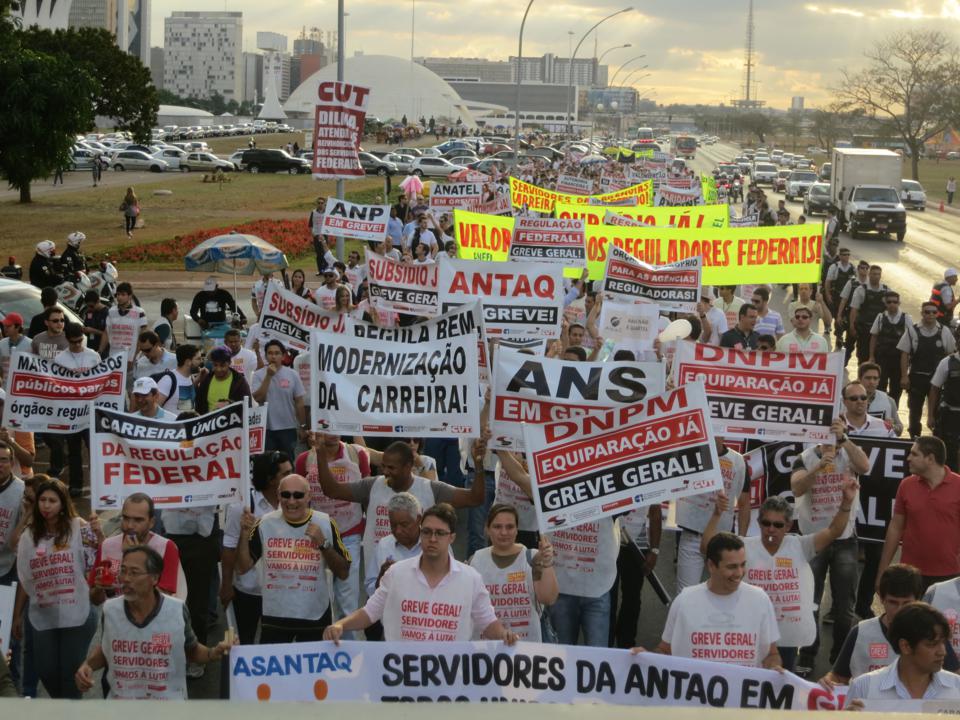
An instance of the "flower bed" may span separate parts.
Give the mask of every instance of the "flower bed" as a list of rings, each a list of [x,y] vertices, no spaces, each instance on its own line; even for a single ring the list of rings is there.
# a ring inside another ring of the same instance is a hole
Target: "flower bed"
[[[182,263],[186,254],[206,239],[219,235],[235,232],[257,236],[270,243],[282,251],[291,259],[302,256],[312,249],[312,238],[306,223],[301,220],[278,220],[262,219],[238,225],[196,231],[188,234],[175,236],[172,240],[168,240],[125,247],[111,254],[115,260],[131,262],[167,262]]]

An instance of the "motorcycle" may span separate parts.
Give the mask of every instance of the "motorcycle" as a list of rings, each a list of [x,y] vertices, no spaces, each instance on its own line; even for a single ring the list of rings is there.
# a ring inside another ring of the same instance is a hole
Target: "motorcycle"
[[[99,292],[102,302],[109,306],[114,302],[118,277],[118,272],[115,266],[107,259],[101,260],[96,270],[89,271],[89,261],[85,258],[84,263],[87,267],[87,271],[81,270],[75,272],[55,287],[59,302],[73,309],[78,312],[82,312],[86,304],[85,296],[88,291],[95,290]]]

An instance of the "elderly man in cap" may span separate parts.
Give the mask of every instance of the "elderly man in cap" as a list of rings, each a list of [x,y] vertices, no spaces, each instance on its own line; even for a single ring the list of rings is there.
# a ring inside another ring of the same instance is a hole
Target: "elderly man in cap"
[[[151,377],[141,377],[134,382],[132,394],[133,401],[132,406],[135,415],[163,422],[171,422],[176,420],[176,415],[162,408],[161,406],[157,382]]]
[[[938,314],[937,318],[941,324],[949,326],[953,318],[953,313],[959,299],[954,289],[958,278],[958,273],[957,269],[951,267],[944,270],[944,277],[943,281],[934,285],[931,295],[931,301],[937,305],[938,309]]]
[[[217,279],[211,275],[204,283],[203,289],[194,296],[189,314],[204,330],[216,325],[222,325],[228,323],[227,311],[238,314],[242,320],[245,320],[245,315],[237,305],[232,295],[226,289],[219,287]]]

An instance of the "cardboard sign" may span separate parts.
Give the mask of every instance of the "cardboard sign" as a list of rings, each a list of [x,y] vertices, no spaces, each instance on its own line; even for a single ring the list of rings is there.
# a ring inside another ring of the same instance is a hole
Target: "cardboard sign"
[[[575,266],[582,268],[586,266],[586,251],[584,231],[585,224],[584,220],[545,218],[518,217],[515,221],[512,241],[508,259],[515,261],[522,261],[526,260],[557,264],[567,267]]]
[[[515,208],[526,208],[530,211],[552,213],[557,203],[588,205],[592,203],[602,204],[613,204],[623,201],[636,205],[650,205],[653,200],[653,182],[645,181],[627,188],[600,195],[579,195],[542,188],[510,176],[511,202]]]
[[[321,228],[322,234],[354,238],[367,241],[383,242],[386,236],[390,212],[390,205],[361,205],[334,198],[328,198]]]
[[[454,224],[459,257],[463,259],[482,261],[507,261],[514,227],[513,216],[506,217],[472,212],[456,209],[454,213]]]
[[[348,318],[345,314],[328,311],[321,308],[313,302],[285,289],[280,283],[271,280],[265,293],[260,318],[260,332],[261,346],[269,339],[276,339],[283,343],[285,347],[303,351],[309,348],[311,331],[321,331],[339,333],[344,332]]]
[[[446,183],[435,182],[431,184],[429,203],[430,209],[439,211],[457,209],[477,210],[483,198],[482,184],[474,182]]]
[[[702,383],[691,383],[675,390],[601,413],[592,413],[544,425],[524,424],[523,430],[535,506],[540,532],[570,527],[626,512],[658,502],[717,490],[723,488],[705,392]]]
[[[158,508],[192,508],[244,501],[249,491],[249,438],[245,403],[238,402],[190,420],[166,422],[95,407],[90,428],[91,480],[92,505],[95,510],[118,509],[126,496],[136,492],[148,493]]]
[[[797,353],[763,352],[718,347],[700,343],[678,342],[673,366],[673,379],[676,387],[699,381],[705,384],[715,432],[725,437],[750,439],[816,442],[830,441],[834,437],[830,427],[839,409],[844,363],[844,353]]]
[[[701,294],[701,257],[690,258],[671,265],[655,267],[638,260],[616,246],[611,246],[602,285],[605,296],[620,302],[644,302],[656,304],[661,310],[669,312],[694,313]]]
[[[91,403],[118,410],[125,406],[125,383],[128,364],[125,351],[111,355],[90,369],[82,370],[69,369],[30,353],[15,350],[12,354],[7,374],[2,426],[17,431],[61,434],[78,432],[88,427]]]
[[[441,256],[438,261],[439,268],[441,311],[446,312],[457,306],[476,299],[480,300],[483,306],[485,330],[488,336],[512,336],[556,338],[560,336],[564,291],[562,279],[563,267],[531,262],[491,263],[457,260]]]
[[[660,306],[648,303],[629,303],[612,300],[604,300],[600,310],[599,333],[604,339],[611,339],[620,343],[627,343],[636,350],[652,350],[659,332]]]
[[[524,423],[540,425],[588,413],[636,403],[647,397],[661,393],[666,388],[664,366],[657,362],[578,362],[532,356],[504,346],[496,352],[490,403],[490,418],[492,437],[488,444],[491,449],[515,450],[522,448],[523,437],[521,427]]]
[[[431,317],[439,315],[439,296],[438,267],[436,263],[418,264],[402,263],[391,258],[379,255],[365,247],[366,265],[368,272],[368,290],[371,303],[379,310]]]
[[[359,161],[359,153],[370,89],[344,82],[324,81],[319,83],[314,122],[314,155],[312,172],[315,179],[344,179],[364,177],[365,173]]]
[[[556,189],[558,193],[565,193],[577,195],[590,195],[593,191],[594,183],[591,178],[580,177],[573,175],[568,175],[564,174],[559,176],[556,183]]]

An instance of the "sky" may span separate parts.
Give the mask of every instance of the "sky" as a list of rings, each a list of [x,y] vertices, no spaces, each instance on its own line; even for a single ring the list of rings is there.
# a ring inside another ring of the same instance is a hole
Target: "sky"
[[[881,38],[909,28],[935,28],[960,38],[960,0],[824,0],[820,1],[754,0],[755,96],[771,107],[786,109],[793,96],[804,96],[806,108],[827,105],[843,68],[856,69],[866,64],[862,54]],[[593,57],[596,36],[597,54],[630,42],[631,48],[611,50],[604,58],[612,78],[621,64],[628,63],[616,83],[628,79],[634,69],[647,63],[648,69],[634,74],[630,84],[659,103],[723,103],[742,96],[748,0],[634,0],[633,9],[604,23],[584,41],[576,57]],[[517,53],[517,36],[525,5],[522,0],[345,0],[346,55],[362,52],[410,58],[412,6],[415,2],[414,52],[416,56],[471,57],[504,60]],[[226,10],[243,12],[244,50],[254,50],[256,30],[273,31],[288,35],[290,48],[303,27],[336,30],[337,6],[333,0],[294,0],[282,3],[242,0],[152,0],[152,45],[163,46],[163,19],[175,10]],[[537,56],[549,52],[569,57],[571,30],[576,43],[594,23],[628,5],[631,0],[533,0],[524,35],[523,56]],[[627,63],[642,54],[647,57]]]

